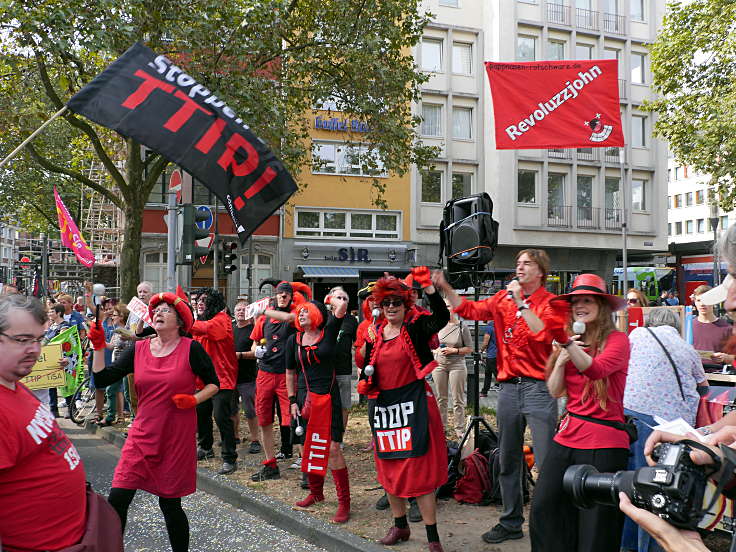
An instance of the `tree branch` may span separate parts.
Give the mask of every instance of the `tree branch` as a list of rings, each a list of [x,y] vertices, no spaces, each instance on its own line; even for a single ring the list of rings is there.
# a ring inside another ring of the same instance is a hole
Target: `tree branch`
[[[164,157],[159,155],[149,168],[148,173],[144,182],[144,189],[149,193],[153,186],[170,162]]]
[[[32,207],[36,211],[54,227],[54,228],[59,229],[58,221],[51,217],[41,208],[32,201],[26,201],[26,203]]]

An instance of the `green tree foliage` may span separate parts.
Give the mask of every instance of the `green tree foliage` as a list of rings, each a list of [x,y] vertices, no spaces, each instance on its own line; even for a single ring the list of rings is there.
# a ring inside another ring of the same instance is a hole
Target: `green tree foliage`
[[[132,44],[140,40],[157,53],[167,55],[200,82],[226,100],[247,123],[275,151],[299,182],[300,167],[310,166],[309,111],[327,98],[335,98],[339,111],[367,123],[371,131],[359,138],[377,149],[378,158],[366,160],[369,169],[382,164],[389,171],[403,175],[413,163],[425,166],[435,152],[418,141],[414,130],[419,122],[411,113],[411,102],[417,100],[423,75],[415,68],[410,49],[419,39],[427,19],[419,11],[419,0],[185,0],[181,3],[162,0],[16,0],[0,3],[2,42],[0,46],[0,152],[7,153]],[[0,208],[42,225],[55,221],[51,191],[54,182],[73,206],[82,189],[103,194],[125,213],[124,245],[121,263],[122,297],[132,296],[138,278],[143,207],[152,189],[169,162],[156,154],[143,159],[139,145],[68,111],[31,144],[8,169],[0,172]],[[107,176],[101,183],[89,178],[86,172],[93,160],[104,167]],[[380,185],[376,179],[376,197],[380,198]]]
[[[719,205],[726,210],[732,210],[736,205],[736,94],[736,2],[732,0],[694,0],[690,2],[673,3],[669,7],[656,42],[651,46],[651,61],[653,76],[653,89],[660,97],[645,107],[660,114],[654,130],[657,135],[667,140],[677,159],[700,172],[711,175],[711,185],[719,191]]]

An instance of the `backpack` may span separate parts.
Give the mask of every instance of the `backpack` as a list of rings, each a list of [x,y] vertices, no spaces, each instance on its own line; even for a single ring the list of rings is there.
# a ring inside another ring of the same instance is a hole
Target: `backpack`
[[[500,452],[498,448],[494,448],[491,452],[489,459],[490,477],[492,484],[492,489],[489,498],[491,503],[496,504],[501,504],[502,502],[499,478],[500,470]],[[534,481],[531,474],[531,470],[529,464],[529,456],[525,453],[522,464],[523,469],[522,482],[522,490],[524,503],[528,503],[530,499],[530,487],[534,485]]]
[[[453,497],[460,503],[485,505],[489,504],[492,490],[492,484],[490,476],[488,459],[477,448],[472,454],[465,458],[462,462],[464,472],[461,478],[457,481]]]

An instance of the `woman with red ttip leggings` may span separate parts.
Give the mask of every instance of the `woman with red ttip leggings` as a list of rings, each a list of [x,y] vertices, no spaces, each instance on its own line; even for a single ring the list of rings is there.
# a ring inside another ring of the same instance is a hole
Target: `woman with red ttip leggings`
[[[410,290],[402,281],[390,276],[379,279],[374,288],[372,297],[381,308],[384,318],[378,329],[375,343],[366,343],[366,366],[362,373],[358,391],[363,394],[378,393],[374,404],[369,413],[375,446],[375,460],[378,480],[386,491],[395,523],[379,543],[392,546],[411,537],[406,516],[407,497],[416,497],[426,529],[430,552],[442,552],[437,529],[435,490],[447,481],[447,451],[443,427],[436,400],[424,378],[437,366],[428,343],[430,338],[448,323],[450,314],[442,298],[435,290],[426,266],[412,269],[414,280],[420,283],[429,302],[431,312],[420,312],[412,308],[413,300]],[[396,428],[396,421],[387,412],[400,412],[401,427]]]
[[[624,421],[623,399],[630,351],[628,336],[614,327],[612,313],[625,307],[625,299],[607,293],[605,283],[598,275],[581,273],[574,281],[571,292],[554,299],[549,303],[561,313],[571,309],[568,319],[568,329],[575,322],[582,322],[584,326],[576,328],[578,332],[554,350],[547,363],[547,385],[552,397],[567,396],[568,415],[562,419],[557,433],[541,467],[531,506],[530,527],[532,552],[619,552],[624,517],[615,506],[597,506],[582,510],[575,507],[570,496],[563,489],[563,476],[568,467],[575,464],[590,464],[603,473],[626,469],[629,455],[629,438],[625,429],[613,426]]]
[[[219,384],[211,359],[200,344],[186,336],[194,322],[190,306],[182,299],[169,292],[153,296],[148,305],[156,337],[138,341],[135,346],[127,349],[109,366],[104,366],[104,355],[94,355],[93,369],[100,386],[106,386],[134,373],[138,404],[137,416],[131,426],[114,475],[108,500],[119,514],[124,532],[129,506],[137,490],[141,489],[159,497],[159,504],[164,516],[173,552],[187,552],[189,542],[189,522],[181,506],[181,497],[194,493],[196,489],[197,445],[196,441],[197,423],[196,406],[217,393]],[[95,351],[105,348],[105,336],[99,322],[94,322],[88,335]],[[204,383],[204,388],[195,392],[197,378]]]
[[[323,490],[326,472],[325,467],[331,468],[338,499],[338,509],[332,521],[336,523],[346,523],[350,515],[350,492],[347,467],[340,446],[344,431],[340,393],[335,374],[335,358],[337,346],[337,338],[347,310],[347,302],[344,298],[334,296],[329,299],[334,309],[331,317],[324,305],[315,301],[310,301],[298,307],[296,322],[297,333],[289,337],[286,346],[286,383],[292,419],[306,423],[305,434],[305,444],[309,444],[309,437],[316,431],[315,427],[329,427],[330,440],[327,466],[322,462],[314,462],[308,456],[309,452],[306,448],[302,462],[302,471],[306,473],[310,492],[306,498],[295,504],[300,507],[307,507],[324,500]],[[309,402],[308,413],[304,407],[309,397]]]

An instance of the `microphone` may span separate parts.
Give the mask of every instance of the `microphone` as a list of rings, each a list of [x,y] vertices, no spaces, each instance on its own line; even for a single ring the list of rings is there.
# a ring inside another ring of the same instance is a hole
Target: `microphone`
[[[572,328],[573,334],[577,335],[581,335],[585,333],[586,328],[586,324],[579,320],[577,320],[573,323]]]
[[[106,288],[104,284],[98,283],[93,285],[92,291],[93,293],[93,301],[95,305],[99,305],[99,298],[105,295]]]
[[[513,300],[514,296],[513,297],[513,293],[510,289],[509,291],[508,289],[507,294],[508,299],[509,299]],[[518,277],[515,277],[510,280],[512,281],[518,281]]]
[[[378,308],[374,308],[372,311],[373,324],[374,323],[375,323],[377,319],[381,314],[381,310]]]

